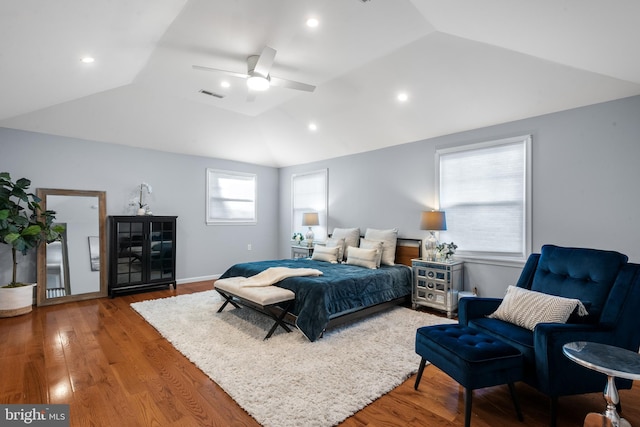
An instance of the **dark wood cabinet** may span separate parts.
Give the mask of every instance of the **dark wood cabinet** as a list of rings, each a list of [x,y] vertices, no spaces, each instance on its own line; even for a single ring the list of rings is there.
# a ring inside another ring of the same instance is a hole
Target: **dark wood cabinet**
[[[171,285],[176,286],[175,268],[176,262],[176,216],[109,216],[109,293],[111,297],[120,292],[128,292],[140,289]]]

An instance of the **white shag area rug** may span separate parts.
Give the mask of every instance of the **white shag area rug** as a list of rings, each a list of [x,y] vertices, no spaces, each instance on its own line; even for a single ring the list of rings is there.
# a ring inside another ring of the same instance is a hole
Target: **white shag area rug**
[[[269,340],[262,340],[274,321],[266,316],[249,309],[235,309],[228,305],[223,313],[216,313],[223,301],[214,290],[161,299],[138,302],[130,305],[183,354],[220,386],[243,408],[261,424],[267,427],[286,427],[291,426],[322,427],[336,425],[400,384],[417,371],[420,360],[414,349],[416,329],[422,326],[454,322],[447,319],[401,307],[328,331],[318,341],[310,342],[296,329],[287,334],[280,326]]]

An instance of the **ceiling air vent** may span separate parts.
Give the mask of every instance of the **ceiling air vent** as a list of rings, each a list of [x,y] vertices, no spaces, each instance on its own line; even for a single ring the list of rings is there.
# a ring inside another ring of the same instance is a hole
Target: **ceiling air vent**
[[[225,97],[224,95],[219,94],[215,93],[202,89],[199,92],[203,94],[221,99]]]

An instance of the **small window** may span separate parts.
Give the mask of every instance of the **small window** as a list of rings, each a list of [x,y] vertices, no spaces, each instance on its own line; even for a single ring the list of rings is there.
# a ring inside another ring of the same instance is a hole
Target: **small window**
[[[206,196],[206,221],[207,225],[220,224],[255,224],[257,220],[256,197],[256,175],[245,173],[212,169],[207,169]]]
[[[292,175],[292,183],[291,187],[292,201],[292,215],[291,234],[299,232],[304,235],[308,232],[308,227],[302,225],[303,219],[303,214],[307,212],[318,212],[319,225],[312,228],[314,235],[314,240],[319,241],[324,241],[327,237],[327,169],[317,171]]]
[[[436,155],[437,176],[439,191],[439,209],[446,212],[447,230],[440,233],[440,241],[455,242],[458,246],[460,255],[495,258],[525,259],[530,252],[531,238],[531,190],[530,167],[531,135],[523,136],[451,148],[437,150]]]

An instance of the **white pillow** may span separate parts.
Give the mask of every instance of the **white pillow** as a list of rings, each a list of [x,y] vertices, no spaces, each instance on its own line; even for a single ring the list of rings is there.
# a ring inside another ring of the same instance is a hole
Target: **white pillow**
[[[338,262],[342,261],[344,257],[345,243],[345,239],[343,238],[337,239],[332,237],[327,239],[325,246],[330,248],[333,247],[337,247],[340,249],[339,250],[337,258]]]
[[[381,264],[390,265],[395,265],[395,257],[398,231],[396,228],[383,230],[368,228],[365,233],[365,239],[383,241],[383,251],[381,260]]]
[[[377,269],[376,262],[377,254],[375,249],[364,249],[351,246],[353,247],[349,247],[348,253],[347,264],[359,266],[368,268],[373,269]]]
[[[338,254],[340,249],[339,247],[328,247],[324,246],[316,245],[313,252],[312,256],[312,260],[323,261],[333,263],[337,263]]]
[[[359,247],[365,249],[376,249],[376,267],[378,268],[380,267],[383,250],[383,241],[371,240],[361,238]]]
[[[589,314],[580,300],[561,297],[547,294],[513,286],[509,286],[502,302],[495,312],[487,316],[515,324],[526,329],[533,330],[538,323],[566,323],[573,311],[578,307],[578,315],[583,316]]]
[[[348,258],[348,251],[350,246],[354,247],[358,247],[360,236],[360,228],[334,228],[333,232],[331,237],[337,239],[344,238],[345,242],[344,243],[343,260]]]

